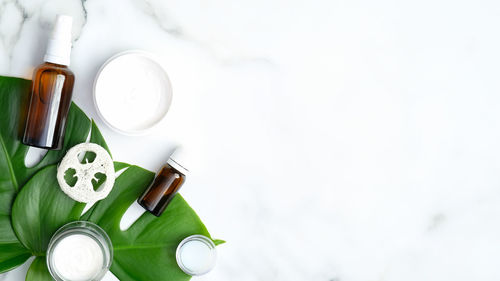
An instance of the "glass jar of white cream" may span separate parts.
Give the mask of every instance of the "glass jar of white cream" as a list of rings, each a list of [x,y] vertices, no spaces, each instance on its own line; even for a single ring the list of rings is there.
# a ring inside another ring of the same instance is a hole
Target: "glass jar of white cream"
[[[182,271],[189,275],[194,276],[202,275],[207,273],[213,269],[215,265],[217,255],[215,245],[211,239],[202,235],[192,235],[182,240],[178,246],[176,252],[176,260],[178,265]]]
[[[103,229],[93,223],[85,221],[76,221],[67,224],[60,228],[52,237],[49,244],[47,252],[47,265],[50,273],[55,280],[60,281],[66,281],[101,280],[111,266],[113,255],[113,250],[111,240]]]

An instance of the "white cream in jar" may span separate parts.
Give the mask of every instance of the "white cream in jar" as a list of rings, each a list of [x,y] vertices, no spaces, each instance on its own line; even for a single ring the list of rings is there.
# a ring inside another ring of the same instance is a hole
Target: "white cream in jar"
[[[47,250],[47,265],[50,273],[55,280],[60,281],[77,281],[100,280],[110,268],[112,262],[113,250],[111,241],[104,230],[98,226],[88,221],[76,221],[67,224],[60,228],[52,237]]]
[[[154,56],[142,51],[127,51],[117,54],[106,61],[99,71],[94,83],[94,100],[98,112],[107,125],[119,132],[130,135],[141,135],[159,123],[166,116],[172,100],[172,89],[170,81],[164,69]]]
[[[104,252],[96,240],[87,235],[79,234],[74,234],[63,238],[54,246],[53,257],[54,270],[65,280],[81,281],[92,280],[102,270],[104,262]]]
[[[181,270],[190,275],[194,276],[206,274],[214,268],[216,261],[216,252],[215,245],[211,239],[202,235],[192,235],[182,240],[178,246],[176,252],[176,261]]]

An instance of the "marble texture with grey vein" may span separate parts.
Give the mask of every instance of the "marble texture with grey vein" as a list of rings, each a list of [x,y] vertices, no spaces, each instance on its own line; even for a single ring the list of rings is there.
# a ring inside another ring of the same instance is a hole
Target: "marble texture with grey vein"
[[[75,17],[71,68],[77,75],[73,99],[100,127],[116,160],[133,163],[155,171],[165,162],[175,146],[181,143],[196,156],[191,165],[193,172],[181,192],[206,224],[213,236],[228,241],[220,247],[217,266],[211,273],[192,280],[285,281],[467,281],[472,280],[491,281],[500,279],[500,87],[500,35],[500,2],[488,0],[471,1],[429,0],[416,1],[230,0],[199,1],[189,0],[0,0],[0,75],[30,78],[33,68],[41,63],[55,14],[62,13]],[[110,130],[98,116],[92,100],[93,80],[101,64],[115,53],[131,49],[141,49],[157,54],[171,78],[174,94],[172,107],[163,123],[146,137],[124,137]],[[31,260],[18,269],[0,276],[3,281],[23,280]],[[104,280],[117,280],[110,272]]]

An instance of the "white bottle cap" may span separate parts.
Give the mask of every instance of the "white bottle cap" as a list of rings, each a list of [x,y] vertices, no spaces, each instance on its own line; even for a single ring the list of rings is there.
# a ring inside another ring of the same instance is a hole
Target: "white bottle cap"
[[[71,16],[63,15],[57,15],[56,21],[53,30],[52,34],[48,42],[47,50],[43,61],[63,65],[69,65],[70,61],[70,57],[72,41],[72,22],[73,20]]]
[[[177,147],[173,153],[167,161],[168,164],[176,169],[180,172],[186,176],[189,171],[185,163],[189,163],[188,155],[185,150],[181,147]]]

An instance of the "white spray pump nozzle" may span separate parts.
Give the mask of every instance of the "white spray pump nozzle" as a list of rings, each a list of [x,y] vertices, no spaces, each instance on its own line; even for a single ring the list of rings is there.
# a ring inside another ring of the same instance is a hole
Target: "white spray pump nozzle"
[[[71,36],[72,24],[73,20],[71,16],[63,15],[57,15],[57,16],[53,31],[51,38],[52,39],[71,40]]]
[[[69,65],[70,61],[71,46],[72,34],[72,24],[73,20],[71,16],[63,15],[57,15],[53,30],[48,43],[46,54],[44,58],[45,61],[57,64],[65,65]]]

